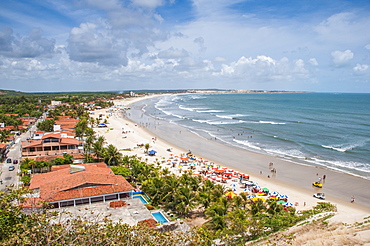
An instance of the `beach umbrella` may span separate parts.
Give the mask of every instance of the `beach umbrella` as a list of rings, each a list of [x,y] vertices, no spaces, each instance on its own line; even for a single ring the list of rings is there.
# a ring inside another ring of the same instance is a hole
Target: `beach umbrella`
[[[280,195],[280,198],[283,199],[287,199],[290,198],[286,195]]]
[[[250,195],[246,198],[251,199],[255,197],[256,196]]]
[[[257,185],[254,185],[252,186],[256,189],[260,189],[261,187]]]
[[[223,180],[228,180],[228,178],[226,177],[222,177]]]
[[[149,154],[154,154],[158,152],[154,150],[153,150],[148,151]]]
[[[275,191],[271,193],[270,196],[279,196],[279,193]]]
[[[293,204],[288,202],[283,205],[289,207],[293,206]]]
[[[262,191],[267,192],[269,192],[269,189],[267,188],[262,188]]]
[[[236,187],[238,185],[234,184],[230,184],[231,187]]]
[[[231,173],[223,173],[223,175],[227,176],[231,176],[233,174]]]
[[[245,188],[243,191],[246,192],[251,190],[249,188]]]
[[[237,194],[231,191],[226,193],[225,192],[225,196],[232,198],[236,196],[237,196]]]
[[[280,200],[276,202],[282,204],[287,202]]]
[[[196,166],[196,163],[189,163],[188,166]]]

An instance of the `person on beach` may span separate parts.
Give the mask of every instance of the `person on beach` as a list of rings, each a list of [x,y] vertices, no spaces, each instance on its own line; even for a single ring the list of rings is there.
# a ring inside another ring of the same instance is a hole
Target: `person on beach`
[[[351,203],[354,203],[355,199],[355,197],[353,195],[351,198]]]

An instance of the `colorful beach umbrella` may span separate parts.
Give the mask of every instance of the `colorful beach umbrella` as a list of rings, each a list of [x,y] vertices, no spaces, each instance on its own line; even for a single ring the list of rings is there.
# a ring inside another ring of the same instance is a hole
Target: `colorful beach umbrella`
[[[293,204],[288,202],[283,205],[289,207],[293,206]]]
[[[232,198],[238,195],[234,192],[230,191],[230,192],[225,193],[225,196]]]
[[[231,187],[236,187],[238,185],[234,184],[230,184]]]
[[[271,193],[270,196],[279,196],[279,193],[275,191]]]

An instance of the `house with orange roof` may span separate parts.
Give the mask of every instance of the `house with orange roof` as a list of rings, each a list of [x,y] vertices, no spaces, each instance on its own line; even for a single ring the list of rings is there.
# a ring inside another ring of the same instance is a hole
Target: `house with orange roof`
[[[132,185],[123,177],[120,175],[115,175],[111,169],[104,163],[87,163],[89,164],[73,165],[62,165],[51,169],[54,171],[37,175],[32,178],[29,188],[33,191],[33,198],[38,198],[47,203],[52,207],[57,208],[69,206],[75,206],[81,204],[90,204],[96,202],[105,202],[111,200],[119,200],[130,197],[130,195],[134,189]]]
[[[0,156],[4,158],[5,158],[7,154],[9,151],[9,146],[8,144],[0,143]]]
[[[55,155],[72,154],[76,154],[83,153],[83,148],[79,146],[81,143],[78,139],[72,138],[63,138],[60,134],[52,133],[41,135],[41,139],[36,140],[32,140],[28,142],[22,142],[22,157],[42,156]]]

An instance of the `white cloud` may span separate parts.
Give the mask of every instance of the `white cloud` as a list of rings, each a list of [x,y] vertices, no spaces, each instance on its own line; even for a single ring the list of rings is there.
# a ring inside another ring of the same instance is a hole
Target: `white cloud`
[[[370,72],[369,65],[365,64],[357,64],[353,69],[353,71],[356,72],[354,73],[358,75],[362,74],[366,74]]]
[[[350,64],[350,62],[354,57],[354,55],[352,51],[350,50],[345,50],[344,52],[340,51],[334,51],[331,53],[332,59],[333,62],[335,66],[340,67],[346,66]]]
[[[370,44],[368,44],[364,47],[369,50],[370,50]]]
[[[134,5],[146,8],[156,9],[155,8],[163,5],[164,4],[164,0],[132,0],[132,2]]]
[[[159,58],[172,59],[182,58],[190,56],[189,55],[189,53],[184,49],[176,49],[172,47],[170,49],[164,50],[159,52],[158,55]]]
[[[212,60],[215,62],[227,62],[228,60],[226,58],[222,57],[218,57],[220,56],[216,57]]]
[[[30,58],[40,57],[38,56],[50,57],[54,52],[55,40],[52,39],[50,40],[42,37],[42,30],[36,28],[31,31],[28,37],[22,37],[18,35],[14,35],[12,29],[5,27],[0,32],[0,55],[3,55],[7,57]]]
[[[288,58],[285,57],[279,60],[274,60],[273,58],[265,56],[258,56],[255,58],[251,57],[247,58],[243,56],[237,62],[233,62],[229,65],[223,64],[220,72],[214,72],[213,75],[218,76],[223,76],[236,78],[243,79],[247,81],[254,81],[265,82],[273,80],[291,80],[292,78],[303,77],[307,76],[309,72],[305,69],[305,65],[303,59],[299,59],[291,63]]]
[[[310,57],[309,62],[312,66],[318,66],[319,65],[316,59],[315,58],[311,58]]]
[[[94,62],[98,63],[102,65],[119,65],[117,64],[127,65],[127,57],[125,56],[125,52],[121,48],[112,35],[109,30],[105,28],[92,23],[83,23],[78,27],[76,27],[71,30],[69,39],[68,40],[68,48],[70,59],[81,62]]]

